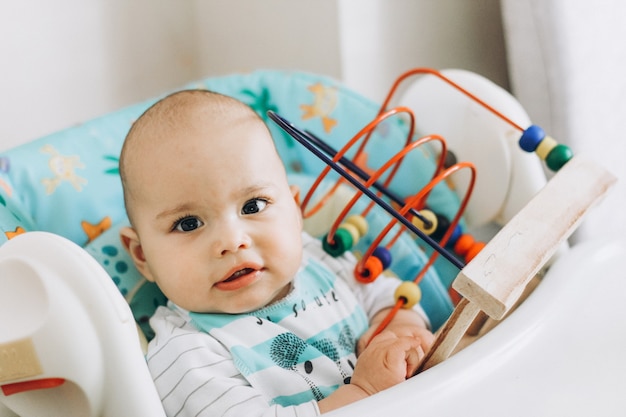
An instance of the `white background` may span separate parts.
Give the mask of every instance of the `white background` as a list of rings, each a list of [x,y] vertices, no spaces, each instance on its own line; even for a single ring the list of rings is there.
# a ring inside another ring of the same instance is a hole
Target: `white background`
[[[321,0],[313,2],[298,0],[43,0],[1,1],[0,6],[0,150],[8,148],[155,95],[203,77],[264,68],[296,69],[331,75],[375,100],[381,98],[397,75],[414,66],[461,67],[478,72],[507,87],[507,73],[498,0]]]

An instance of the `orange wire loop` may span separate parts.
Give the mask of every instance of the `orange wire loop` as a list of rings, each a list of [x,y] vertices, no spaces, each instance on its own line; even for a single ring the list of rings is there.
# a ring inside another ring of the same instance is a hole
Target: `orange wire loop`
[[[368,133],[374,130],[383,120],[400,113],[408,113],[410,120],[410,125],[406,140],[405,146],[409,144],[414,133],[414,117],[412,111],[406,107],[397,107],[379,115],[364,127],[345,144],[332,158],[333,162],[338,163],[350,149],[356,143]],[[304,218],[308,218],[318,212],[324,206],[345,180],[340,177],[330,190],[307,212],[307,207],[318,187],[330,171],[332,167],[326,166],[318,176],[303,200],[301,205],[301,209]],[[369,138],[369,134],[358,148],[353,158],[357,159],[359,155],[363,152]],[[328,236],[330,242],[337,227],[333,227]]]
[[[483,107],[515,128],[520,131],[524,131],[523,128],[508,117],[472,93],[438,71],[434,69],[422,67],[420,68],[415,68],[402,74],[396,79],[391,88],[379,111],[379,114],[384,112],[400,84],[409,77],[416,75],[430,74],[440,79]]]

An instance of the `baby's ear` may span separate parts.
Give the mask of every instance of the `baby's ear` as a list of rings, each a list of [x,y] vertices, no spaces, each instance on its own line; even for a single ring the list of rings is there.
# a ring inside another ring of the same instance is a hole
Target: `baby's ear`
[[[290,185],[290,189],[296,203],[299,208],[301,204],[300,197],[300,190],[299,186],[295,185]]]
[[[149,281],[154,282],[154,278],[153,278],[149,268],[138,235],[134,229],[130,227],[124,227],[120,229],[120,239],[123,246],[128,252],[133,260],[134,263],[139,272]]]

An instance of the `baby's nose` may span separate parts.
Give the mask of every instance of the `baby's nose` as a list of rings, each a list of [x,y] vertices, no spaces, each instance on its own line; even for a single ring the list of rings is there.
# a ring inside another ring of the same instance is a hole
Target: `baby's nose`
[[[215,236],[214,253],[219,256],[224,256],[229,253],[234,253],[240,250],[250,247],[251,239],[245,228],[236,221],[231,222],[225,222],[216,231]]]

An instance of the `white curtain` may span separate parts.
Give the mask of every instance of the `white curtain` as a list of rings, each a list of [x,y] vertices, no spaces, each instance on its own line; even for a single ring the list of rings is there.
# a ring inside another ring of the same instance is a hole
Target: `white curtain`
[[[571,147],[575,154],[584,153],[610,169],[619,179],[618,185],[600,206],[595,208],[575,235],[575,240],[594,238],[609,239],[626,235],[626,218],[624,214],[626,203],[626,27],[626,3],[622,0],[501,0],[503,21],[509,68],[509,77],[512,89],[535,123],[541,125],[547,133],[558,141]]]

